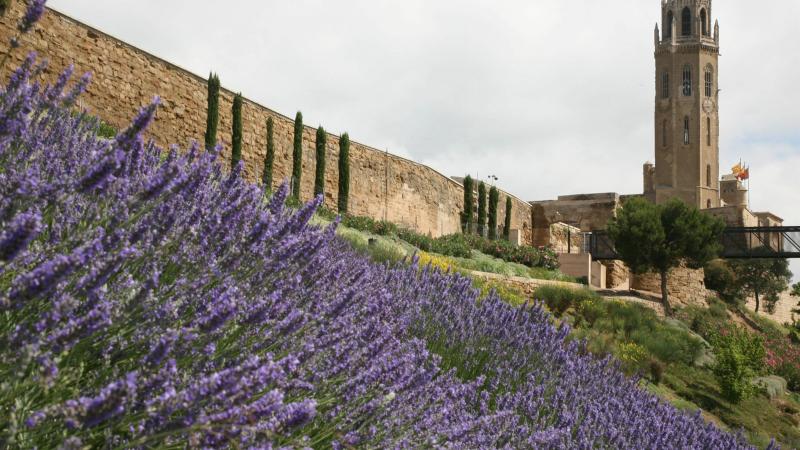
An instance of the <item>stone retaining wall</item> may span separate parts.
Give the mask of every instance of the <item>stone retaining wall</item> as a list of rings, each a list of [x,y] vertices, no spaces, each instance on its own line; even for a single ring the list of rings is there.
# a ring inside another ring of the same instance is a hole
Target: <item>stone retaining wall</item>
[[[682,305],[687,306],[693,305],[698,306],[706,306],[706,299],[710,293],[706,288],[704,282],[704,273],[703,269],[696,270],[685,267],[680,267],[670,270],[668,290],[670,303],[674,306]],[[660,295],[661,291],[660,279],[660,275],[656,274],[631,275],[631,288],[637,290],[655,293]]]
[[[157,95],[162,98],[162,105],[148,134],[162,146],[176,144],[187,147],[193,140],[202,141],[205,132],[207,87],[205,79],[49,8],[35,30],[22,38],[22,48],[14,52],[2,75],[6,79],[10,69],[16,67],[31,48],[50,61],[45,76],[52,81],[68,64],[74,64],[77,73],[93,72],[93,82],[80,105],[119,129],[127,125],[140,107]],[[463,186],[431,168],[353,141],[351,148],[350,213],[384,219],[435,236],[459,232],[463,197]],[[245,177],[253,181],[260,180],[266,149],[265,121],[271,116],[275,122],[276,155],[274,174],[275,185],[290,177],[293,134],[293,118],[287,117],[245,98],[243,109],[243,156]],[[306,126],[303,135],[303,172],[301,190],[303,200],[312,198],[315,166],[315,129]],[[337,201],[338,167],[338,136],[328,135],[325,204],[334,208]],[[219,138],[224,145],[222,156],[226,161],[230,159],[232,91],[222,89],[220,101]],[[15,27],[24,10],[22,0],[12,0],[10,8],[0,20],[0,41],[7,43],[16,32]],[[530,228],[530,205],[511,195],[513,204],[512,229]],[[501,215],[505,205],[505,194],[500,205]]]

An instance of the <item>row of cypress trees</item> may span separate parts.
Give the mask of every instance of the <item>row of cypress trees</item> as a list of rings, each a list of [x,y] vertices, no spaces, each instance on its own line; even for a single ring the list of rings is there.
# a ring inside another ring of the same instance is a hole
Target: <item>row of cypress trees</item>
[[[493,186],[489,189],[488,196],[488,216],[487,213],[487,194],[484,182],[480,182],[477,189],[478,193],[477,230],[478,234],[483,237],[487,237],[492,240],[497,240],[497,220],[499,197],[499,190]],[[465,232],[470,233],[473,228],[474,210],[474,181],[470,175],[467,175],[464,180],[464,210],[462,214],[462,224]],[[511,197],[506,197],[505,217],[503,231],[503,238],[508,241],[510,237],[512,202]]]
[[[217,136],[219,120],[219,103],[220,81],[218,75],[211,73],[208,80],[207,119],[205,138],[205,148],[211,151],[217,144]],[[347,213],[349,202],[349,153],[350,141],[348,133],[344,133],[339,140],[339,150],[338,211],[343,214]],[[302,113],[298,112],[295,119],[292,164],[292,196],[299,201],[302,175],[302,135],[304,130]],[[240,94],[236,94],[233,101],[232,114],[233,121],[231,167],[236,167],[242,159],[242,118],[243,98]],[[325,179],[327,134],[321,125],[316,132],[316,168],[314,190],[314,195],[324,195]],[[275,157],[274,124],[273,118],[269,117],[266,122],[267,143],[266,154],[262,175],[262,184],[268,188],[272,187]]]

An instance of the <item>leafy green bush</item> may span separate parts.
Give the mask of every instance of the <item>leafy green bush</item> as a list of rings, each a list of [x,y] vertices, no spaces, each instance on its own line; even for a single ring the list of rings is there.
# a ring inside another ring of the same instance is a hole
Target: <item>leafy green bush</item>
[[[549,248],[543,248],[539,249],[528,246],[515,246],[506,241],[500,241],[488,239],[477,235],[466,235],[467,241],[472,248],[486,254],[500,258],[506,261],[518,263],[530,267],[541,267],[553,270],[558,268],[557,256],[553,250]]]
[[[588,289],[576,289],[553,285],[548,285],[537,288],[534,292],[533,297],[544,302],[550,311],[558,317],[561,317],[566,311],[572,307],[576,307],[585,302],[599,299],[599,295]]]
[[[661,383],[663,376],[665,368],[663,363],[656,359],[652,359],[649,363],[649,369],[652,382],[657,385]]]
[[[699,355],[703,347],[703,343],[685,331],[674,328],[662,326],[657,326],[652,329],[648,330],[644,328],[632,332],[631,339],[646,348],[648,352],[662,361],[668,363],[675,363],[680,362],[689,365],[691,365]]]
[[[718,293],[721,299],[730,304],[735,305],[740,304],[743,300],[741,290],[737,285],[735,274],[725,261],[721,260],[714,260],[707,264],[704,269],[706,287]]]
[[[720,330],[729,326],[729,320],[727,306],[721,301],[715,298],[708,299],[709,307],[692,306],[684,308],[678,313],[678,317],[689,325],[690,329],[708,341]]]
[[[344,133],[341,137],[339,143],[339,171],[338,194],[338,211],[342,214],[346,214],[348,210],[349,200],[349,182],[350,178],[349,163],[349,155],[350,141],[348,133]]]
[[[232,139],[231,168],[236,167],[242,158],[242,142],[243,138],[242,119],[243,98],[240,93],[234,96],[232,108]]]
[[[119,131],[114,127],[103,121],[99,121],[96,132],[98,137],[108,139],[112,139],[116,137]]]
[[[327,134],[322,126],[318,126],[316,133],[316,139],[315,143],[316,157],[315,161],[316,163],[315,177],[314,192],[314,196],[324,195],[326,163],[326,152]]]
[[[717,334],[712,341],[716,358],[716,362],[712,369],[713,373],[719,384],[724,398],[729,401],[737,404],[754,393],[755,389],[751,380],[763,370],[766,353],[763,339],[759,336],[738,328],[730,329]]]

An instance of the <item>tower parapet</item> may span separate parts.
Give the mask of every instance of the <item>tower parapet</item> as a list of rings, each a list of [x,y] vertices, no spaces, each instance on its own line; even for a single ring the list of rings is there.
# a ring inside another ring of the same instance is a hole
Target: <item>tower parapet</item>
[[[712,0],[662,0],[662,27],[663,33],[660,41],[660,45],[671,45],[687,43],[715,45],[718,34],[718,27],[716,23],[712,34],[711,20],[712,14]]]

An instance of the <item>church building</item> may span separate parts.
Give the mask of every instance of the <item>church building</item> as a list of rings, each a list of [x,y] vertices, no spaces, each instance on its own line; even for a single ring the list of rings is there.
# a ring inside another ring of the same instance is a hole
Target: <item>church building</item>
[[[654,31],[655,76],[653,80],[654,94],[654,148],[655,164],[648,162],[643,166],[643,190],[642,194],[622,195],[614,193],[568,195],[549,201],[533,201],[534,244],[543,245],[551,234],[551,224],[562,223],[584,232],[603,230],[627,198],[642,196],[660,205],[674,197],[722,219],[730,226],[781,226],[783,219],[769,212],[752,212],[749,208],[747,190],[741,180],[750,175],[740,166],[735,173],[721,176],[719,134],[719,82],[720,28],[712,13],[712,0],[661,0],[661,18]]]

